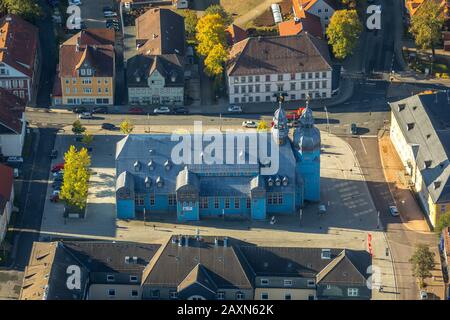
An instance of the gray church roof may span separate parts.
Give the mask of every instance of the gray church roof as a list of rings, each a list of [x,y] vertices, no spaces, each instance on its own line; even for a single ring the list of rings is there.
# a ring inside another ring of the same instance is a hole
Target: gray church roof
[[[171,141],[171,136],[167,134],[153,134],[151,135],[129,135],[117,143],[116,150],[116,173],[119,177],[124,171],[128,171],[134,176],[136,192],[147,190],[145,183],[146,178],[151,181],[150,188],[154,188],[159,193],[174,193],[177,186],[177,179],[179,172],[185,168],[185,164],[173,163],[170,167],[164,166],[167,160],[172,160],[172,151],[179,141]],[[238,150],[237,139],[246,135],[237,133],[233,145],[228,147],[226,142],[223,146],[223,159],[227,159],[229,155],[234,155],[234,163],[240,160],[246,163],[239,164],[188,164],[187,169],[199,178],[201,194],[214,194],[220,190],[232,194],[240,195],[250,193],[250,180],[260,173],[260,163],[251,163],[249,153],[257,152],[258,146],[248,142],[244,150]],[[295,171],[296,162],[293,149],[289,143],[279,146],[279,164],[278,175],[281,179],[286,176],[289,182],[286,186],[273,186],[266,191],[280,191],[293,192],[295,185]],[[195,144],[191,145],[191,160],[196,152],[199,158],[207,158],[207,153],[200,156],[201,150],[194,150]],[[272,139],[271,134],[267,132],[267,149],[269,154],[271,149],[271,143],[275,143]],[[163,181],[163,185],[158,188],[154,182],[159,178]],[[211,142],[203,142],[203,151]],[[195,136],[191,135],[191,141],[195,142]],[[148,166],[150,161],[152,169]]]
[[[450,183],[449,179],[450,171],[449,165],[450,139],[450,101],[448,93],[442,92],[434,94],[419,94],[390,104],[394,116],[407,142],[411,145],[416,158],[417,167],[420,171],[432,199],[435,203],[450,202]]]

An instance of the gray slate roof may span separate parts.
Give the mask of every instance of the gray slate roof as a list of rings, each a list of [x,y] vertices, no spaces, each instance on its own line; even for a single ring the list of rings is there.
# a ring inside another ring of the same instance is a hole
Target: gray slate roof
[[[147,189],[144,182],[147,176],[151,181],[150,190],[154,190],[158,193],[175,193],[178,174],[186,165],[173,163],[168,171],[164,165],[166,161],[171,159],[172,151],[179,141],[171,141],[171,136],[167,134],[153,134],[151,135],[129,135],[117,143],[116,150],[116,175],[118,176],[125,171],[129,171],[134,176],[135,184],[135,191],[146,193]],[[247,143],[245,149],[242,153],[244,164],[214,164],[210,165],[202,164],[188,164],[187,168],[198,176],[200,185],[200,195],[206,195],[223,194],[228,191],[232,194],[246,196],[250,191],[250,180],[260,172],[260,163],[251,163],[248,152],[256,152],[258,146]],[[296,162],[292,146],[288,143],[279,147],[279,165],[278,176],[287,177],[289,181],[288,186],[277,186],[267,187],[267,191],[277,191],[294,192],[295,184],[295,168]],[[233,151],[236,163],[241,153],[238,149],[236,136],[235,138],[234,148],[229,148],[225,142],[223,146],[223,158],[227,159]],[[270,144],[274,142],[271,137],[271,133],[267,133],[267,150],[271,150]],[[191,160],[195,152],[199,158],[201,151],[195,150],[192,142],[191,151]],[[155,183],[159,176],[163,181],[163,187],[157,187]],[[153,165],[153,170],[149,170],[147,165],[152,159]],[[211,143],[203,142],[203,151]],[[138,161],[140,169],[136,172],[135,165]],[[191,142],[195,141],[195,135],[191,135]],[[237,132],[237,136],[243,136]],[[205,161],[207,156],[203,154]]]
[[[450,201],[450,183],[449,179],[450,171],[449,163],[450,141],[450,110],[449,95],[443,91],[435,94],[420,94],[390,104],[393,115],[397,121],[406,140],[411,145],[416,158],[417,167],[420,171],[432,200],[436,203],[441,203]],[[438,185],[434,186],[437,181]]]

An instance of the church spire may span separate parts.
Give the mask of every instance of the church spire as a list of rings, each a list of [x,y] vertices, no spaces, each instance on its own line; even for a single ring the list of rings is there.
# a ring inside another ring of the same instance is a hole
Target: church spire
[[[273,119],[273,124],[272,131],[273,137],[277,143],[281,145],[285,144],[288,137],[289,131],[287,117],[285,112],[283,108],[282,107],[282,103],[283,102],[279,101],[279,108],[275,111]]]

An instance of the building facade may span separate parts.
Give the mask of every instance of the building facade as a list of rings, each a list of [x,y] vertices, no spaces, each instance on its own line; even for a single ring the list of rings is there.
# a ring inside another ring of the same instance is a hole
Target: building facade
[[[117,217],[121,219],[135,218],[137,213],[151,214],[176,212],[179,221],[199,220],[202,216],[245,218],[260,220],[266,219],[268,214],[296,214],[306,201],[320,201],[320,131],[314,126],[311,108],[306,108],[301,117],[301,126],[294,131],[294,139],[290,141],[286,114],[280,105],[274,115],[271,133],[241,132],[215,136],[223,141],[222,145],[209,144],[207,135],[205,139],[200,133],[183,135],[183,144],[169,135],[129,135],[116,144],[116,203]],[[173,153],[181,147],[184,155],[182,160],[173,159]],[[272,153],[269,158],[267,150]]]
[[[25,102],[24,100],[11,93],[7,89],[0,88],[0,155],[5,157],[14,156],[21,156],[26,133]]]
[[[113,29],[88,29],[82,31],[63,43],[60,47],[60,56],[59,75],[55,81],[60,81],[60,88],[57,86],[60,92],[62,105],[72,106],[79,105],[114,105],[115,75],[115,53],[114,48],[115,34]]]
[[[450,106],[446,92],[437,93],[423,93],[390,104],[391,108],[391,119],[390,138],[409,176],[410,183],[417,195],[421,206],[431,224],[435,226],[441,214],[450,213],[450,199],[449,164],[448,158],[450,147],[449,143],[450,139],[447,129],[450,124],[450,118],[447,111]]]
[[[14,186],[13,169],[5,165],[0,164],[0,175],[2,178],[0,182],[0,245],[5,238],[9,222],[10,222],[11,216],[13,210],[15,193],[14,192]]]
[[[306,12],[314,15],[320,18],[320,19],[324,33],[330,22],[330,20],[336,9],[334,7],[333,1],[327,0],[292,0],[293,9],[294,17],[300,19],[304,18]]]
[[[326,43],[308,34],[303,33],[298,35],[274,37],[249,38],[234,45],[231,50],[227,71],[227,80],[230,104],[245,103],[252,103],[276,101],[276,97],[284,93],[286,101],[298,100],[331,98],[332,89],[332,68]]]
[[[0,20],[0,87],[28,102],[33,102],[37,93],[37,89],[39,81],[41,56],[39,42],[38,29],[30,23],[15,15],[10,15],[3,16]]]

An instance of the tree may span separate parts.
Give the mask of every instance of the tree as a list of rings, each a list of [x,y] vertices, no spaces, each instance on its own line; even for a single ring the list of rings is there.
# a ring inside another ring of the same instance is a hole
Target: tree
[[[1,11],[9,13],[18,15],[27,20],[32,21],[37,17],[42,16],[42,11],[36,1],[30,0],[0,0],[0,5]]]
[[[195,40],[196,31],[196,27],[198,22],[198,18],[196,12],[191,10],[186,10],[181,13],[184,17],[185,28],[186,34],[186,38],[189,40]]]
[[[216,4],[214,5],[210,5],[205,11],[205,15],[210,14],[219,14],[223,19],[226,26],[227,26],[233,23],[233,19],[232,15],[225,10],[220,4]]]
[[[440,215],[436,224],[435,231],[438,234],[436,235],[441,235],[442,231],[447,227],[450,227],[450,213],[446,213]]]
[[[91,134],[86,131],[86,133],[85,131],[82,139],[82,143],[88,146],[92,144],[94,138],[92,134]]]
[[[444,25],[444,12],[439,3],[435,1],[425,1],[420,7],[416,13],[411,19],[410,31],[413,35],[417,46],[421,49],[432,49],[432,55],[434,58],[435,52],[435,48],[441,38],[441,32]]]
[[[65,201],[66,205],[72,207],[77,207],[81,209],[85,208],[87,199],[89,175],[90,157],[86,149],[84,147],[79,151],[77,151],[73,144],[65,154],[64,159],[65,164],[64,165],[63,184],[61,188],[60,198]]]
[[[73,124],[72,131],[76,134],[82,134],[86,129],[87,128],[83,127],[80,121],[81,120],[76,120]]]
[[[418,244],[412,256],[409,261],[413,265],[412,268],[413,275],[419,280],[419,285],[421,289],[425,287],[425,279],[432,276],[431,271],[435,266],[434,258],[436,253],[430,251],[429,247],[423,244]]]
[[[216,44],[209,53],[204,62],[205,66],[205,71],[207,75],[212,76],[218,76],[222,75],[224,64],[228,57],[228,51],[224,48],[222,44]]]
[[[120,125],[120,131],[124,134],[128,135],[129,134],[133,131],[134,127],[134,125],[127,119],[125,119]]]
[[[262,120],[258,122],[257,131],[267,131],[268,127],[268,125],[266,121]]]
[[[344,59],[353,52],[363,28],[361,23],[359,20],[356,10],[337,10],[331,18],[330,23],[326,31],[328,42],[332,47],[334,55],[337,59]]]

